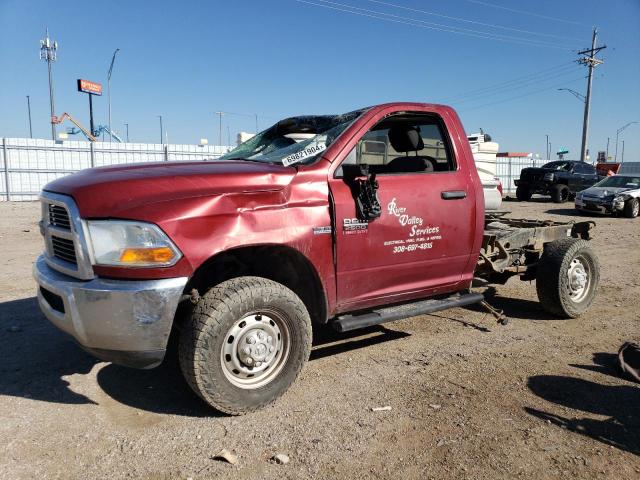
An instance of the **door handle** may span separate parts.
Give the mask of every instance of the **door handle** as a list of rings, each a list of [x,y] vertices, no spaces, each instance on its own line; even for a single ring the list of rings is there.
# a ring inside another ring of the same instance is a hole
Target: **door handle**
[[[463,199],[466,198],[467,194],[465,191],[445,191],[441,192],[441,198],[445,200]]]

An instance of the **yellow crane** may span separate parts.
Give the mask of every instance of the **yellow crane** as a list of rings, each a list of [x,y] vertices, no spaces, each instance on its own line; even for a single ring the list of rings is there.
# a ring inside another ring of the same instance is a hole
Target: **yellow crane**
[[[59,116],[51,116],[51,124],[60,124],[66,119],[67,119],[80,129],[87,139],[95,143],[97,140],[91,132],[84,127],[68,113],[66,112]]]

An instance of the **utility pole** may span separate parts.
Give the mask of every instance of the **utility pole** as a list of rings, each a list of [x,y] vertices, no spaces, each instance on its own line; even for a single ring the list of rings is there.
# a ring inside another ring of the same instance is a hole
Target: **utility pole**
[[[48,27],[46,30],[46,35],[45,39],[40,40],[40,58],[48,63],[48,75],[49,85],[50,103],[52,140],[56,141],[56,127],[53,121],[55,114],[54,97],[54,93],[52,77],[52,63],[57,60],[57,53],[58,45],[56,41],[50,40],[49,36]]]
[[[125,123],[126,137],[126,142],[129,143],[129,124],[127,123]]]
[[[607,137],[607,144],[606,151],[605,162],[608,162],[609,153],[609,149],[610,139],[611,138]]]
[[[606,48],[606,46],[597,47],[597,28],[594,28],[593,32],[591,49],[578,52],[578,55],[585,55],[578,60],[578,62],[588,66],[588,73],[587,92],[585,102],[582,137],[580,161],[586,161],[588,146],[588,134],[592,87],[593,73],[594,67],[605,62],[594,57],[600,51]]]
[[[162,115],[158,115],[160,127],[160,134],[161,144],[163,144],[163,130]]]
[[[108,90],[108,116],[109,138],[111,143],[112,139],[111,108],[110,82],[111,78],[116,55],[120,49],[118,47],[114,52],[112,58],[109,70],[108,71],[108,84],[107,82]]]
[[[549,146],[549,136],[550,135],[546,134],[546,159],[549,160],[550,153]]]
[[[30,104],[30,96],[28,95],[26,96],[27,100],[28,114],[29,126],[30,138],[33,138],[32,127],[31,111]]]
[[[219,146],[222,147],[222,117],[224,114],[224,112],[220,111],[214,113],[219,116]]]

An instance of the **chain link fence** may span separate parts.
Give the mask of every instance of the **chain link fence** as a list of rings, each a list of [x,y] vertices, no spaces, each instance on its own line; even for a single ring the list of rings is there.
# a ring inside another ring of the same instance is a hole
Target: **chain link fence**
[[[19,201],[36,200],[42,187],[54,179],[91,167],[130,163],[173,161],[202,161],[215,159],[232,148],[228,146],[220,146],[177,144],[165,144],[67,141],[58,141],[24,138],[2,138],[0,153],[0,200],[9,201]]]

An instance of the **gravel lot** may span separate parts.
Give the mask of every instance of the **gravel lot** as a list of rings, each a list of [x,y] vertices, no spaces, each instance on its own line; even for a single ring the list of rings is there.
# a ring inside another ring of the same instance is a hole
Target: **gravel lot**
[[[486,479],[509,478],[640,478],[640,386],[618,376],[614,352],[624,340],[640,340],[640,219],[598,217],[593,243],[602,265],[601,285],[597,301],[585,317],[569,321],[555,320],[538,306],[534,285],[514,279],[499,287],[491,302],[512,318],[508,326],[498,326],[490,316],[474,309],[457,309],[388,324],[349,336],[332,334],[317,340],[310,361],[292,389],[274,407],[242,417],[224,417],[208,409],[187,387],[173,361],[151,371],[131,370],[94,360],[44,320],[36,304],[30,266],[42,248],[38,228],[39,206],[35,203],[0,203],[0,247],[3,252],[0,280],[0,478],[326,478],[461,478]],[[572,207],[538,201],[505,204],[514,217],[545,218],[569,221],[575,217]],[[211,458],[223,448],[237,452],[240,461],[234,466]],[[287,465],[277,465],[269,459],[280,452],[291,457]],[[389,405],[389,411],[370,410]]]

